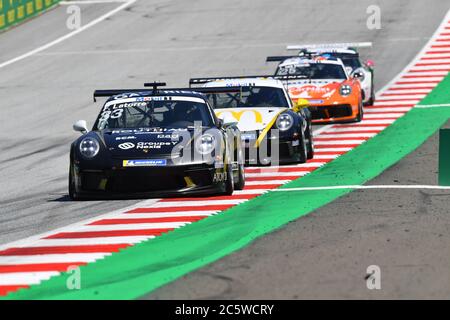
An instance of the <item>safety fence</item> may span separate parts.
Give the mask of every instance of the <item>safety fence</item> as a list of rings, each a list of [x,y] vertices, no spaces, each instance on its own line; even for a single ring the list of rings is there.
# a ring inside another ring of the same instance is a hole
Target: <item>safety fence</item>
[[[26,20],[41,13],[57,4],[60,0],[0,0],[0,31],[1,31]]]

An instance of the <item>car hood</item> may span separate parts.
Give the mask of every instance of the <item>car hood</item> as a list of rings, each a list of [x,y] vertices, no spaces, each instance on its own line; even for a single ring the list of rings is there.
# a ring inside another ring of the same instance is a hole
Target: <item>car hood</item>
[[[177,145],[183,141],[183,135],[188,134],[190,138],[192,132],[190,130],[182,129],[114,129],[112,130],[103,130],[100,134],[106,147],[113,157],[129,158],[169,156]]]
[[[288,87],[289,94],[292,99],[296,99],[300,98],[307,99],[326,99],[332,96],[336,92],[338,92],[339,88],[343,81],[339,79],[327,79],[325,80],[314,80],[310,81],[308,80],[296,81],[292,83],[289,83],[289,89]]]
[[[266,107],[262,108],[235,108],[215,109],[215,114],[219,117],[229,116],[233,118],[238,122],[237,126],[240,131],[249,131],[262,130],[273,123],[278,115],[282,112],[289,109],[287,108],[273,108]]]

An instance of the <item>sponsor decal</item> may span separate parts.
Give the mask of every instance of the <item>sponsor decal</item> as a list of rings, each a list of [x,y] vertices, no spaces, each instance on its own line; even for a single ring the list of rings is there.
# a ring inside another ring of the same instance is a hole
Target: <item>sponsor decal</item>
[[[332,90],[328,87],[324,87],[312,85],[304,85],[306,86],[298,87],[293,87],[289,88],[289,94],[297,95],[303,92],[310,92],[318,94],[324,94],[331,91]]]
[[[227,173],[225,172],[215,172],[213,178],[213,182],[222,182],[227,180]]]
[[[138,160],[123,160],[123,167],[143,167],[162,166],[166,166],[167,164],[167,160],[165,159],[140,159]]]
[[[120,137],[116,137],[115,141],[116,139],[116,141],[127,140],[133,140],[137,138],[134,136],[122,136]]]
[[[228,111],[221,111],[216,114],[218,118],[222,113],[226,112],[231,113],[232,116],[239,122],[244,113],[253,113],[255,117],[255,122],[258,123],[262,123],[263,119],[261,113],[255,110],[248,110],[236,111],[230,110],[231,111],[226,110]]]
[[[109,108],[111,109],[120,109],[132,107],[146,107],[147,105],[147,103],[143,102],[130,102],[128,103],[123,103],[115,104],[111,107],[110,105]]]
[[[172,146],[177,144],[179,142],[173,141],[158,141],[154,142],[138,142],[136,148],[137,149],[160,149],[164,146]]]
[[[189,129],[187,128],[138,128],[136,129],[124,129],[114,130],[113,129],[112,134],[131,134],[135,135],[142,134],[149,134],[171,132],[182,132],[189,131]]]
[[[131,142],[124,142],[126,143],[119,144],[118,147],[123,150],[127,150],[131,149],[135,147],[135,144]]]
[[[324,103],[324,100],[320,99],[308,99],[309,103],[312,104],[320,104]]]

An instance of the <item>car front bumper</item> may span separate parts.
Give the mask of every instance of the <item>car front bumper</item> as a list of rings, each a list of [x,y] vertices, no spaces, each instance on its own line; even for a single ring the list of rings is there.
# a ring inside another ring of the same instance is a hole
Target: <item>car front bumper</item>
[[[190,165],[176,165],[164,167],[140,167],[128,168],[122,167],[96,168],[94,169],[75,166],[75,181],[77,194],[81,197],[107,198],[126,197],[161,197],[182,195],[199,194],[199,195],[220,193],[225,191],[225,186],[226,176],[224,167],[216,169],[214,165],[202,164],[194,164]]]

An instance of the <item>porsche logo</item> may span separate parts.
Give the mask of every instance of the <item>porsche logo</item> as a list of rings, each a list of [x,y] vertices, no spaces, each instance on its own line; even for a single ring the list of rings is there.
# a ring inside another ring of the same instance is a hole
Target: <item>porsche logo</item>
[[[224,111],[221,111],[216,114],[219,117],[221,114],[226,113],[226,112],[231,114],[236,120],[240,121],[241,117],[246,113],[253,113],[255,117],[255,122],[258,123],[262,123],[263,121],[261,113],[255,110],[247,110],[239,111],[228,110]]]

